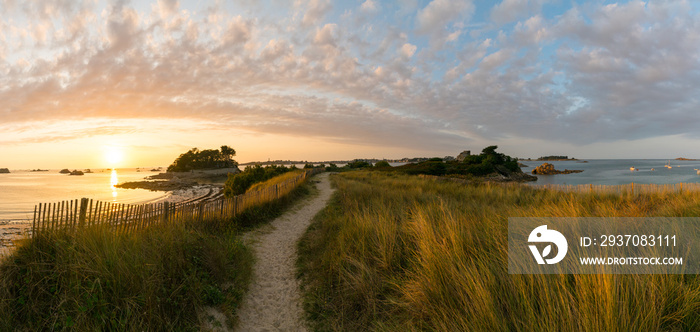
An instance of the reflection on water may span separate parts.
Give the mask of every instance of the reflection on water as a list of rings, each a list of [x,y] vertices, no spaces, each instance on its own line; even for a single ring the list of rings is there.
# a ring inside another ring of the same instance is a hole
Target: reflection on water
[[[116,169],[112,169],[110,182],[112,191],[112,197],[115,198],[116,198],[118,194],[117,192],[117,188],[115,187],[118,183],[118,177]]]
[[[58,202],[83,198],[83,197],[95,200],[128,204],[136,204],[148,202],[164,197],[166,193],[137,189],[124,190],[113,187],[118,183],[143,180],[145,174],[134,169],[125,169],[121,168],[114,171],[110,168],[104,172],[100,170],[93,173],[87,173],[83,176],[68,176],[59,174],[59,170],[52,170],[48,172],[34,172],[17,170],[10,174],[0,174],[0,223],[9,220],[32,220],[35,206],[39,203]],[[0,157],[0,162],[4,161]]]

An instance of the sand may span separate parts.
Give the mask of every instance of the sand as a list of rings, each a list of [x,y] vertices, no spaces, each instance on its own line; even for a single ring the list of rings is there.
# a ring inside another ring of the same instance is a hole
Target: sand
[[[297,257],[296,244],[310,224],[312,219],[321,209],[325,207],[332,193],[327,173],[323,173],[311,179],[311,181],[318,181],[317,186],[319,194],[276,219],[262,229],[249,233],[244,236],[245,241],[250,244],[256,257],[256,261],[253,272],[253,280],[238,313],[238,331],[306,331],[304,320],[298,281],[295,276],[295,262]]]
[[[20,241],[28,236],[28,233],[31,229],[31,222],[14,222],[8,223],[3,221],[0,225],[0,257],[10,254],[12,250],[16,245],[18,241]]]

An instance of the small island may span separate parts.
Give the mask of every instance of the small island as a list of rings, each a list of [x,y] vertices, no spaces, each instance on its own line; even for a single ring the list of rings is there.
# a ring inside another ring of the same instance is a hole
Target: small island
[[[535,160],[540,161],[560,161],[575,160],[579,160],[577,159],[572,157],[572,158],[567,157],[569,156],[562,156],[553,155],[549,156],[542,156]]]
[[[7,168],[0,168],[0,174],[5,174],[10,173],[9,169]]]
[[[693,159],[681,157],[677,158],[675,158],[675,160],[684,161],[700,161],[700,159]]]
[[[541,175],[548,175],[563,174],[580,173],[584,171],[582,170],[570,170],[566,169],[563,171],[556,170],[552,164],[548,163],[543,163],[542,165],[538,166],[534,169],[532,170],[532,174]]]
[[[58,172],[61,174],[69,174],[72,172],[68,169],[62,169],[62,170]]]

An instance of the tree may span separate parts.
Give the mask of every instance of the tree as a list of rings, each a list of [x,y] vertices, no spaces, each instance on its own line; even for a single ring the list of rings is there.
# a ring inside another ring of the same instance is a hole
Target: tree
[[[185,172],[197,169],[220,168],[233,167],[237,165],[236,161],[231,158],[235,155],[235,150],[225,145],[219,150],[210,149],[204,150],[200,150],[196,147],[180,155],[167,169],[168,172]]]
[[[236,165],[235,160],[234,162],[233,158],[236,154],[236,151],[232,148],[226,145],[222,145],[220,149],[220,152],[222,160],[226,165],[225,167],[231,167]]]

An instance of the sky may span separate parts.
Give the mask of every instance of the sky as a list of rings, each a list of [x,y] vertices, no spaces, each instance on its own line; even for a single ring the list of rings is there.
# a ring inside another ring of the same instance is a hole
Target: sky
[[[442,157],[497,144],[500,152],[520,158],[559,155],[581,158],[651,158],[700,157],[700,5],[686,1],[615,2],[609,1],[536,0],[472,1],[465,0],[251,1],[36,1],[0,0],[0,168],[78,168],[166,166],[189,148],[214,149],[226,144],[236,149],[238,162],[285,159],[317,161],[362,158]]]

